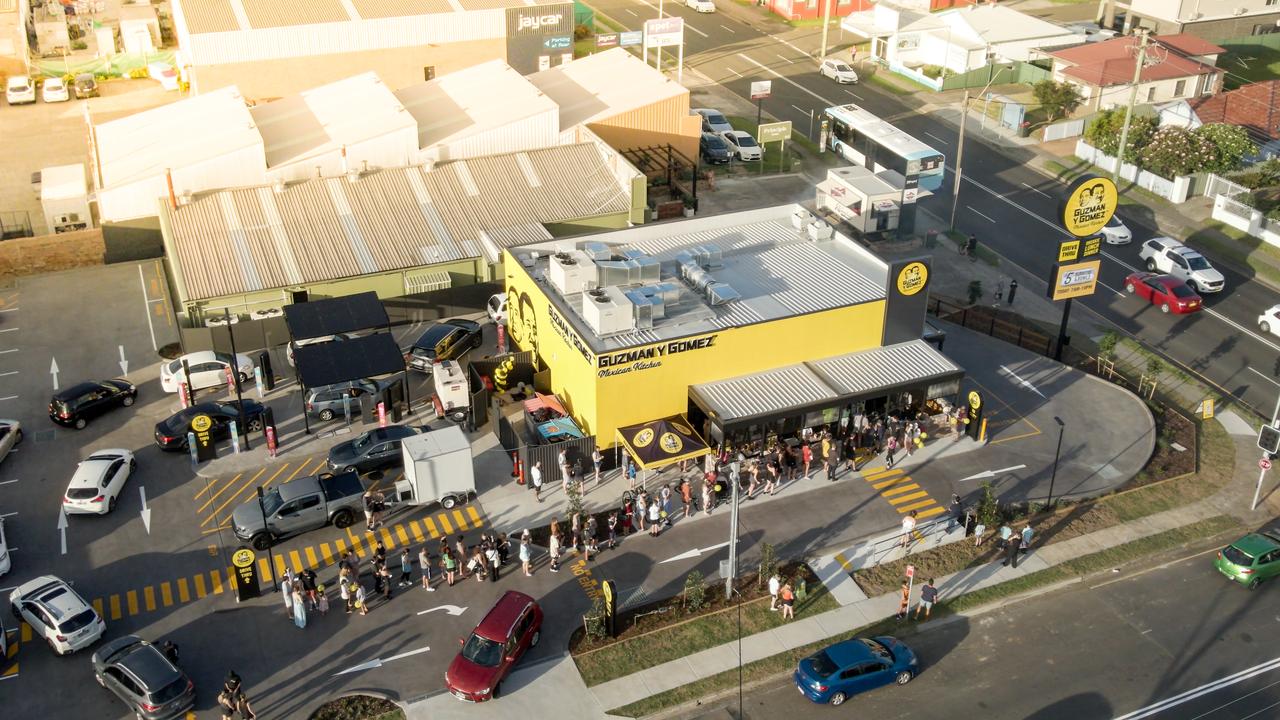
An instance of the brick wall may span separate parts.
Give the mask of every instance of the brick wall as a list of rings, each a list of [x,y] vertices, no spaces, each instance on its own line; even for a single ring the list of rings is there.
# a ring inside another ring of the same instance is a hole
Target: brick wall
[[[101,229],[91,229],[82,231],[0,241],[0,278],[29,275],[103,264],[105,251]]]

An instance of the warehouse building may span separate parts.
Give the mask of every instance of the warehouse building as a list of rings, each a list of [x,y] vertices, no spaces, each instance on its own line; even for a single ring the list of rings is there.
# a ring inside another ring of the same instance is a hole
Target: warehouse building
[[[574,5],[570,3],[531,4],[520,0],[425,0],[419,2],[363,0],[310,0],[290,3],[267,0],[172,0],[173,20],[184,72],[195,94],[235,85],[249,99],[257,100],[284,97],[350,74],[352,68],[374,71],[394,90],[498,58],[524,75],[571,61],[573,53]]]
[[[245,320],[278,317],[285,304],[375,290],[380,298],[399,298],[497,279],[495,266],[506,247],[548,240],[560,235],[627,226],[644,211],[643,178],[598,139],[588,142],[426,166],[350,171],[341,175],[221,190],[180,197],[162,206],[159,218],[172,297],[185,326],[200,326],[227,310]]]
[[[549,386],[576,421],[602,447],[625,440],[631,450],[654,436],[650,423],[666,420],[693,430],[713,445],[722,441],[735,443],[829,425],[856,412],[917,410],[955,400],[964,371],[923,340],[930,270],[928,257],[886,262],[797,205],[787,205],[511,248],[504,264],[510,337],[521,349],[534,352],[540,365],[549,371]],[[675,447],[694,435],[677,432],[668,439]]]

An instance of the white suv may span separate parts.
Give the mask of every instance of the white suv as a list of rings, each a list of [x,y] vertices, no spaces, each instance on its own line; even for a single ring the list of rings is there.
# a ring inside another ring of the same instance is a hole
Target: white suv
[[[6,101],[11,105],[36,103],[36,93],[35,86],[30,77],[21,75],[8,77],[6,85]]]
[[[56,654],[65,655],[89,646],[98,640],[105,632],[105,622],[94,609],[65,582],[54,576],[42,576],[17,587],[9,596],[14,616],[30,625],[33,631],[45,639]]]
[[[1150,271],[1168,274],[1184,281],[1199,294],[1220,292],[1224,286],[1224,276],[1210,265],[1208,261],[1198,252],[1169,237],[1156,237],[1144,243],[1139,255]]]

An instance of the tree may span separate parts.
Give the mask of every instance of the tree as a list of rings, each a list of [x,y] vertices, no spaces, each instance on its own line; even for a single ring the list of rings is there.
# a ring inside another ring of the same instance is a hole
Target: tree
[[[1142,166],[1147,170],[1168,179],[1200,170],[1213,162],[1216,156],[1216,151],[1212,143],[1204,137],[1180,127],[1166,126],[1156,131],[1147,145],[1140,152]]]
[[[1208,142],[1214,147],[1214,158],[1203,170],[1220,174],[1235,171],[1243,166],[1245,157],[1258,154],[1258,148],[1252,141],[1243,127],[1221,123],[1210,123],[1195,129],[1192,133]]]
[[[1088,144],[1113,157],[1117,156],[1119,141],[1123,126],[1125,112],[1123,108],[1116,108],[1101,112],[1085,131],[1085,139]],[[1156,119],[1150,116],[1134,114],[1131,119],[1124,161],[1128,163],[1137,162],[1140,156],[1140,150],[1147,145],[1156,129]]]
[[[1059,117],[1069,115],[1079,107],[1083,100],[1078,88],[1073,84],[1065,82],[1059,83],[1047,79],[1036,83],[1033,87],[1033,94],[1038,103],[1047,111],[1047,121],[1052,122]]]

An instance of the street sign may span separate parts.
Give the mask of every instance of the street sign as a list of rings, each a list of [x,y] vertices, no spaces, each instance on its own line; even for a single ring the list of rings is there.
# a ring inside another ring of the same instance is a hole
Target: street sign
[[[1267,458],[1263,458],[1259,460],[1259,468],[1265,471],[1271,469],[1271,461]]]
[[[909,579],[913,578],[915,573],[914,565],[907,565],[905,571],[905,576]]]
[[[607,48],[614,47],[619,45],[619,33],[605,33],[596,36],[596,44],[597,48]]]
[[[619,34],[619,45],[622,47],[635,46],[643,44],[643,31],[626,31]]]
[[[1275,454],[1280,451],[1280,430],[1273,426],[1268,425],[1262,427],[1259,434],[1257,443],[1258,447],[1271,454]]]
[[[203,462],[216,459],[217,451],[211,432],[213,425],[212,419],[208,415],[200,414],[193,417],[190,424],[191,432],[195,440],[195,450],[198,461]]]
[[[679,45],[683,45],[684,23],[683,18],[677,17],[666,17],[646,20],[644,26],[644,43],[647,48],[658,48]]]
[[[765,80],[763,81],[752,81],[750,89],[750,99],[755,100],[771,97],[771,80]]]
[[[759,125],[757,139],[759,143],[785,141],[791,138],[792,130],[792,121],[781,121],[783,122],[767,123]]]
[[[544,47],[548,49],[564,49],[572,46],[572,36],[557,36],[544,39]]]
[[[241,547],[234,552],[231,559],[235,575],[238,601],[243,601],[259,597],[261,593],[254,551],[246,547]]]
[[[1206,398],[1202,403],[1202,419],[1210,419],[1214,417],[1215,411],[1215,402],[1213,398]]]
[[[1048,298],[1054,301],[1092,295],[1096,288],[1100,272],[1100,260],[1092,260],[1076,263],[1056,264],[1052,268],[1048,285]]]

